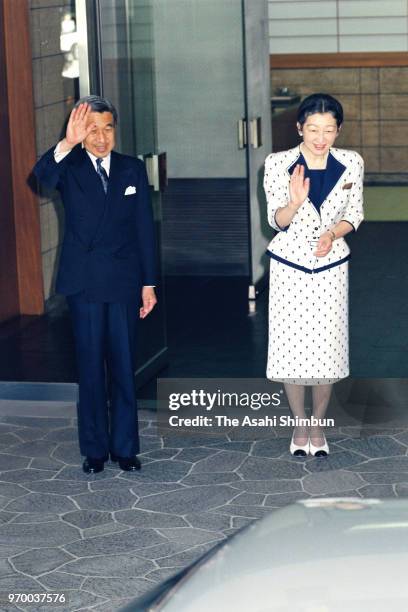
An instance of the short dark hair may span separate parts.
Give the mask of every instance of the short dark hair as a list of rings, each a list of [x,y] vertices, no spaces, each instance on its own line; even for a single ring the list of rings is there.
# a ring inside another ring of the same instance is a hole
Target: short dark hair
[[[316,93],[305,98],[301,103],[298,110],[297,119],[298,123],[302,126],[306,121],[308,116],[318,113],[331,113],[336,120],[337,126],[338,127],[342,126],[344,115],[343,108],[340,102],[329,94],[320,93]]]
[[[76,102],[74,108],[76,108],[81,104],[86,103],[90,105],[92,111],[100,113],[107,112],[113,113],[112,114],[115,126],[118,120],[118,114],[116,109],[112,103],[108,99],[95,95],[90,95],[83,97]]]

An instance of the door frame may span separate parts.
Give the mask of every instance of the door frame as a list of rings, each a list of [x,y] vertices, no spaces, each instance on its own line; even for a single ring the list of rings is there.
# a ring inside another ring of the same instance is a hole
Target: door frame
[[[39,205],[34,181],[29,180],[37,155],[36,146],[33,89],[32,56],[30,41],[29,3],[22,1],[4,0],[0,4],[0,94],[2,102],[2,111],[0,115],[0,137],[2,144],[2,161],[0,165],[0,185],[2,196],[0,211],[1,238],[0,243],[0,285],[1,289],[0,312],[0,322],[21,315],[41,315],[44,311],[44,303]]]

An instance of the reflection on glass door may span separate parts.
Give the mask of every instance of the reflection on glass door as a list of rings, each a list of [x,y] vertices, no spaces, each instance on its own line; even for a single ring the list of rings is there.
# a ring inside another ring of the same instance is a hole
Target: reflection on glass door
[[[154,84],[154,46],[152,8],[151,0],[99,0],[96,5],[97,41],[99,60],[99,76],[101,93],[113,102],[118,110],[119,118],[117,129],[117,151],[145,159],[151,184],[156,183],[151,192],[157,233],[159,263],[161,250],[160,242],[161,230],[161,185],[157,184],[155,173],[157,169],[157,142],[155,89]],[[140,327],[139,360],[137,374],[140,382],[152,376],[165,362],[167,349],[166,344],[164,309],[164,296],[161,282],[158,290],[159,304]]]

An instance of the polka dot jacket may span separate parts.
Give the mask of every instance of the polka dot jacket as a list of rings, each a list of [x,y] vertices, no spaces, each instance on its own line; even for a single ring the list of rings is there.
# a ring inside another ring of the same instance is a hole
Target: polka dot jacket
[[[285,206],[290,201],[289,186],[290,176],[300,156],[300,146],[289,150],[270,154],[265,160],[264,186],[268,205],[268,219],[271,226],[278,232],[268,246],[268,253],[273,259],[309,273],[323,271],[345,262],[350,257],[350,250],[344,238],[340,238],[333,243],[332,249],[325,258],[317,258],[314,254],[317,242],[322,233],[342,220],[348,221],[356,231],[363,218],[363,191],[364,161],[358,153],[350,150],[331,148],[328,158],[323,188],[323,200],[319,213],[308,197],[304,202],[287,228],[278,227],[275,217],[278,208]]]

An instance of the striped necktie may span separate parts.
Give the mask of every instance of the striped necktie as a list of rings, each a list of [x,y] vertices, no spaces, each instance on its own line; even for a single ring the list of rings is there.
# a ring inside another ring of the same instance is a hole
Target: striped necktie
[[[96,160],[97,168],[97,172],[101,180],[105,194],[107,193],[108,185],[108,177],[107,173],[105,169],[102,165],[103,158],[97,158]]]

